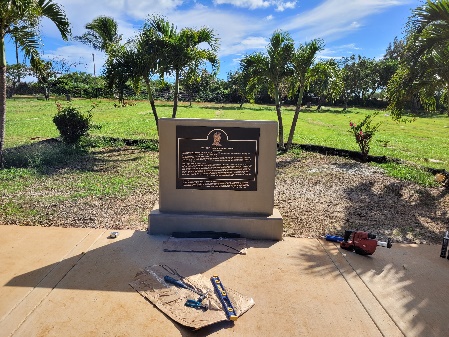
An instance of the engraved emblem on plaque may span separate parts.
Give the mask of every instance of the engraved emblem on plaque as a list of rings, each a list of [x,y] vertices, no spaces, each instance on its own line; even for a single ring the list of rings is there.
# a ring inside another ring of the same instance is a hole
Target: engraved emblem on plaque
[[[221,132],[217,132],[219,131],[215,132],[213,137],[214,141],[212,144],[214,146],[223,146],[220,144],[221,138]]]

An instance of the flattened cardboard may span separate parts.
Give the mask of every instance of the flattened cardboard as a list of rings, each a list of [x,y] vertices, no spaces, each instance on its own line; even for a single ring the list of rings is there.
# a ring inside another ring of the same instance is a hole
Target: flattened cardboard
[[[148,300],[169,317],[178,323],[196,330],[219,322],[228,320],[219,298],[215,294],[213,286],[210,279],[198,274],[183,278],[183,282],[203,292],[208,292],[208,296],[202,303],[207,304],[209,309],[206,311],[185,306],[187,299],[192,299],[197,300],[199,295],[190,290],[177,287],[164,281],[164,276],[169,273],[159,265],[155,265],[146,268],[138,273],[132,282],[129,283],[131,287]],[[253,299],[243,295],[225,285],[226,292],[232,303],[238,317],[250,309],[255,303]],[[177,275],[168,275],[175,278]]]

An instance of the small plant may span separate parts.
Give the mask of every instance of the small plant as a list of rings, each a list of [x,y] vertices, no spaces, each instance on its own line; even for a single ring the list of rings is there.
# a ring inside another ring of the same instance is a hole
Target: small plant
[[[375,133],[378,129],[381,123],[378,123],[374,125],[371,124],[373,116],[367,115],[361,123],[356,124],[351,121],[350,124],[350,132],[352,132],[360,149],[362,156],[363,161],[366,161],[367,159],[370,148],[370,142]],[[376,113],[374,116],[378,115]]]
[[[91,111],[96,107],[92,104],[92,108],[85,114],[81,112],[76,108],[72,106],[64,107],[64,109],[60,103],[56,103],[57,108],[58,112],[56,114],[53,118],[53,121],[57,128],[60,134],[63,141],[68,144],[74,144],[78,143],[82,136],[84,136],[88,131],[94,127],[91,121],[92,117]]]

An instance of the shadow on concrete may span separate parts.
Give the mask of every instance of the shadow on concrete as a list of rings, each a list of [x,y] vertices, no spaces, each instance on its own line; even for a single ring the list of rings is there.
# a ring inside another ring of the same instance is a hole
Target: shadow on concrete
[[[235,254],[225,253],[203,253],[163,252],[163,242],[168,236],[150,236],[144,231],[135,231],[130,237],[124,238],[118,237],[114,239],[108,237],[109,233],[105,231],[92,245],[93,249],[87,249],[83,252],[43,267],[15,276],[3,286],[8,287],[47,288],[52,289],[85,290],[107,292],[136,292],[129,284],[138,272],[146,267],[161,264],[169,266],[185,277],[197,274],[204,274],[208,276],[207,272],[214,267],[235,256]],[[195,336],[206,336],[219,330],[233,327],[233,322],[221,322],[195,332]],[[248,244],[255,248],[269,248],[276,241],[257,241],[249,240]],[[172,322],[179,330],[183,336],[190,336],[193,331],[173,321]],[[47,248],[52,250],[50,241]]]
[[[447,271],[449,267],[449,261],[439,257],[439,246],[421,245],[394,245],[390,250],[379,247],[372,256],[363,256],[340,249],[338,244],[316,239],[324,249],[311,252],[299,247],[297,258],[301,266],[306,266],[306,272],[315,275],[331,275],[336,279],[345,275],[349,284],[354,283],[354,278],[348,275],[354,271],[357,276],[368,288],[367,293],[371,293],[403,333],[407,336],[445,336],[449,330],[449,323],[447,319],[447,311],[449,307],[446,300],[447,286]],[[318,255],[327,258],[328,263],[316,263]],[[364,296],[357,289],[358,297],[364,306]],[[370,307],[366,306],[369,314]],[[342,264],[344,269],[340,270]]]
[[[162,242],[168,238],[167,236],[153,236],[144,231],[135,231],[131,237],[120,239],[120,234],[116,240],[108,237],[109,232],[105,232],[102,237],[96,243],[99,247],[87,251],[51,264],[14,277],[4,286],[19,287],[54,287],[65,289],[115,291],[134,291],[128,284],[139,270],[152,265],[165,264],[177,270],[179,274],[185,277],[200,273],[201,274],[206,272],[215,266],[235,256],[235,254],[223,253],[169,252],[164,252]],[[251,241],[254,248],[269,248],[275,241]],[[47,280],[53,276],[57,268],[63,268],[67,270],[60,279],[53,279],[53,284]],[[51,250],[51,242],[47,248]]]

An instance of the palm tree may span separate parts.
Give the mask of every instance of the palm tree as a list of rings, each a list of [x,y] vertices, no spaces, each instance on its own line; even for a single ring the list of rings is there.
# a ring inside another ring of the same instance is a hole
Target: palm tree
[[[150,21],[151,26],[157,35],[163,46],[165,55],[160,61],[159,66],[165,72],[170,73],[174,73],[175,77],[175,84],[174,101],[172,118],[176,117],[178,101],[179,83],[182,70],[191,64],[197,62],[204,60],[210,62],[213,67],[218,67],[218,58],[217,54],[218,46],[218,39],[212,29],[204,27],[197,30],[191,28],[187,28],[177,31],[176,27],[161,17],[153,17]],[[201,44],[207,44],[210,48],[200,48]]]
[[[301,106],[305,88],[308,77],[309,71],[315,59],[317,52],[323,49],[323,41],[319,39],[315,39],[310,42],[303,45],[300,45],[293,55],[292,60],[293,68],[294,72],[292,78],[293,92],[298,95],[295,111],[286,147],[287,152],[290,147],[291,147]]]
[[[416,8],[409,19],[406,45],[398,69],[388,84],[387,90],[389,101],[389,108],[394,119],[400,119],[408,103],[411,102],[411,109],[414,114],[418,111],[418,103],[422,104],[427,111],[436,109],[436,98],[442,91],[447,97],[447,113],[449,117],[449,78],[448,74],[449,68],[448,56],[449,44],[449,0],[442,0],[432,1],[428,0],[424,5]]]
[[[120,43],[122,36],[118,34],[118,24],[113,18],[105,16],[100,16],[85,25],[87,32],[80,36],[75,36],[74,39],[84,44],[92,46],[94,49],[106,52],[108,54],[109,49],[114,45],[116,45]]]
[[[449,0],[441,0],[433,1],[427,0],[427,2],[422,6],[417,7],[414,11],[408,22],[408,35],[414,35],[418,38],[415,42],[421,45],[421,50],[423,51],[430,48],[435,44],[446,43],[449,41]]]
[[[410,21],[417,27],[411,35],[412,39],[410,41],[408,50],[412,51],[414,64],[417,62],[429,63],[429,57],[434,65],[428,68],[433,72],[435,76],[432,82],[437,81],[442,82],[446,90],[446,94],[448,107],[447,114],[449,117],[449,81],[447,71],[449,66],[447,57],[449,46],[449,0],[439,0],[434,2],[427,0],[425,5],[416,8]],[[424,82],[430,83],[428,80]]]
[[[118,34],[118,24],[113,18],[105,16],[100,16],[85,25],[86,32],[83,35],[74,37],[75,40],[92,47],[96,50],[104,52],[108,55],[108,59],[106,62],[108,81],[108,86],[119,85],[119,103],[123,103],[123,85],[122,85],[124,78],[118,69],[115,70],[111,68],[117,65],[118,62],[123,67],[123,60],[115,60],[111,59],[111,55],[121,55],[117,57],[123,57],[120,53],[122,47],[120,43],[123,35]],[[94,65],[94,77],[95,75],[95,63]],[[114,78],[110,76],[116,76]]]
[[[133,72],[134,83],[138,83],[142,79],[144,81],[149,101],[151,106],[157,129],[158,129],[158,116],[153,94],[153,89],[151,85],[151,78],[158,73],[160,74],[163,70],[159,69],[159,64],[165,56],[164,51],[163,44],[160,40],[152,24],[154,21],[163,20],[159,17],[154,17],[151,19],[146,21],[142,29],[135,40],[135,60],[132,66]]]
[[[128,44],[123,45],[115,45],[109,49],[108,53],[109,53],[105,66],[105,77],[107,85],[109,89],[114,89],[118,91],[118,98],[119,104],[124,104],[124,91],[127,85],[128,81],[135,79],[134,72],[135,74],[135,66],[137,57],[132,45]]]
[[[281,97],[283,92],[282,88],[285,86],[286,80],[293,72],[291,65],[292,56],[294,51],[294,44],[293,40],[288,32],[279,31],[275,31],[270,39],[269,45],[267,47],[267,54],[259,53],[254,53],[246,56],[241,60],[240,64],[242,72],[251,78],[250,86],[262,83],[268,83],[270,87],[270,95],[274,98],[275,102],[279,130],[278,135],[278,146],[280,150],[284,150],[283,122],[281,108]]]
[[[49,0],[2,0],[0,3],[0,167],[3,167],[3,151],[5,132],[6,110],[6,54],[5,37],[10,36],[16,41],[26,56],[31,58],[32,65],[39,57],[38,52],[39,42],[37,29],[42,18],[45,17],[49,19],[55,24],[64,40],[67,40],[70,33],[69,23],[64,12],[59,5]]]

